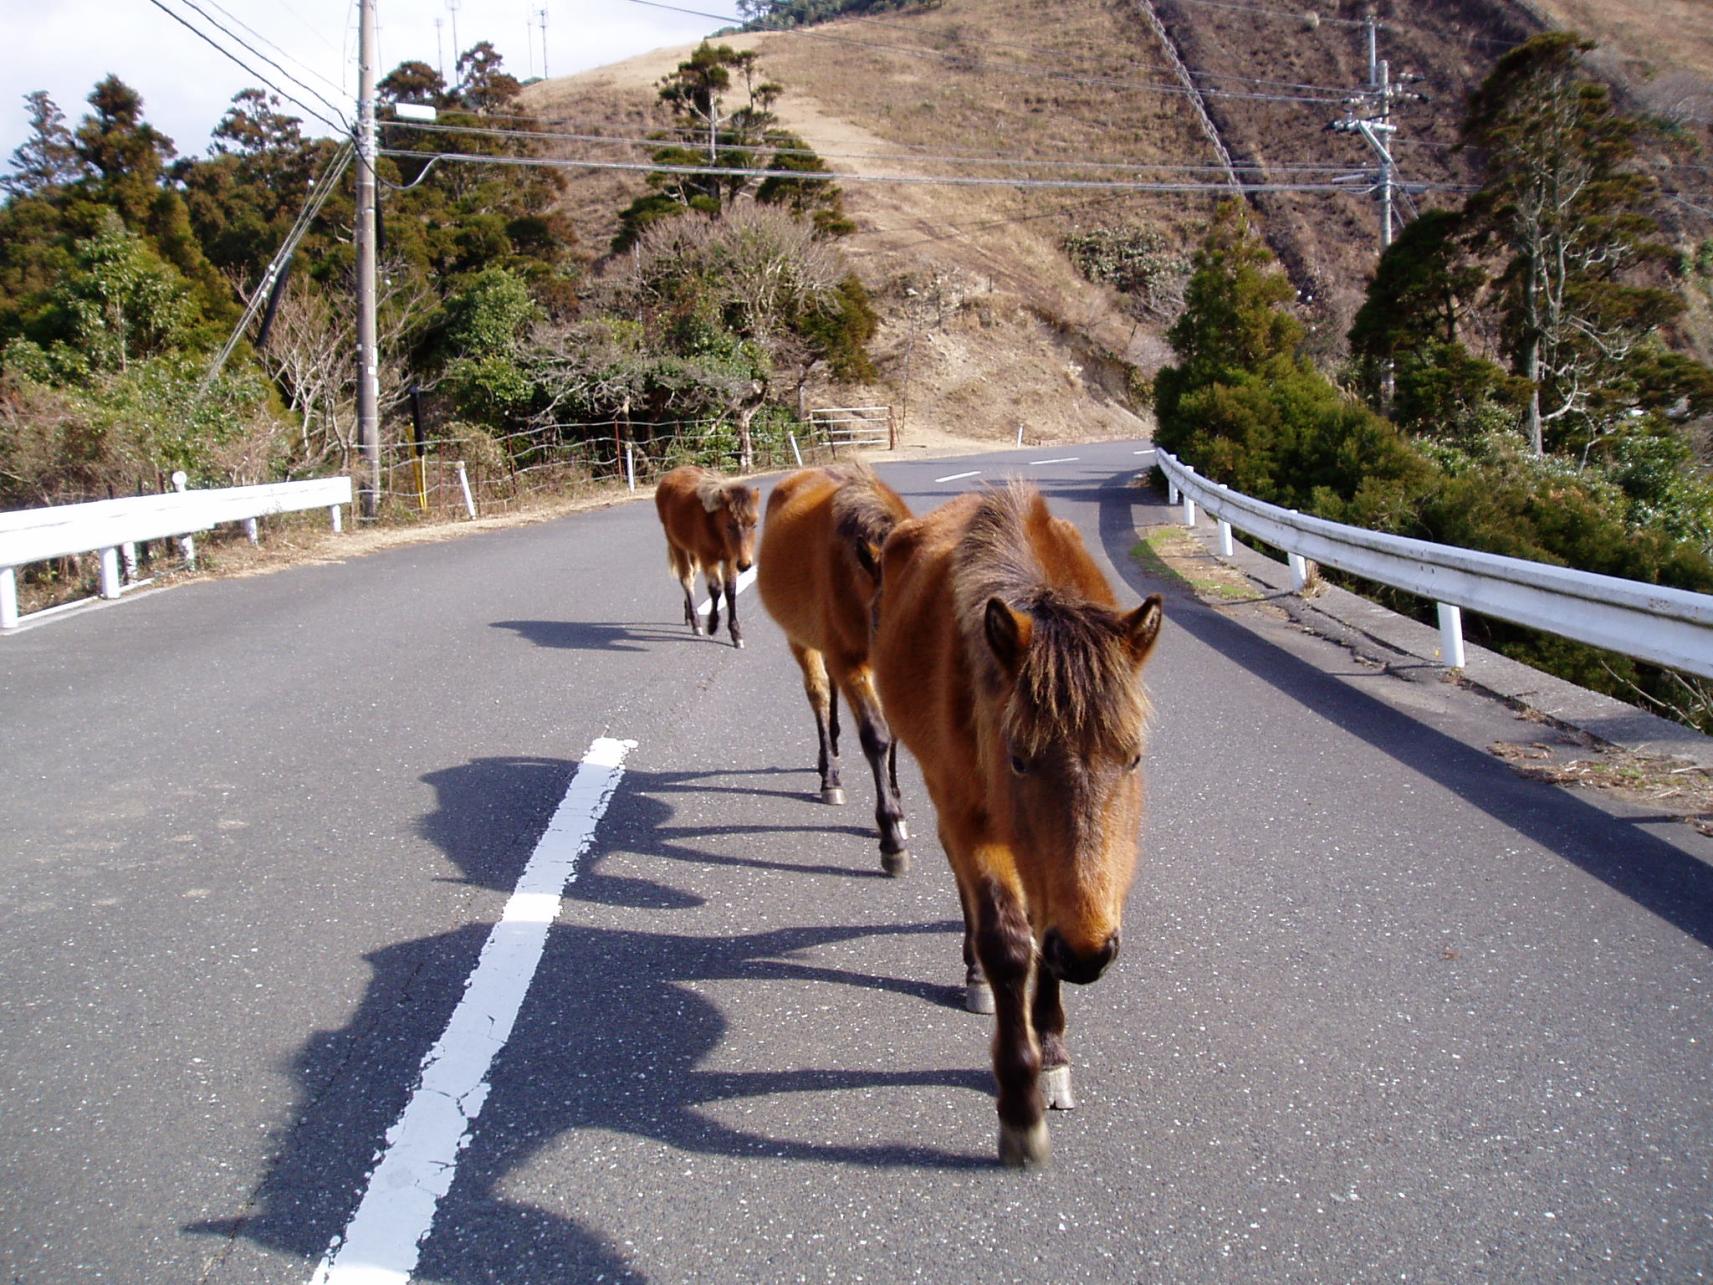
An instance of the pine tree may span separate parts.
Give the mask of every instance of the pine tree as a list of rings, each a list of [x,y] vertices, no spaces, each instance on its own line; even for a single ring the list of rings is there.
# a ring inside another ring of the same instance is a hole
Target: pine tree
[[[32,133],[30,138],[13,151],[11,160],[15,173],[0,179],[0,188],[13,197],[39,195],[67,186],[86,175],[73,136],[65,124],[65,117],[46,91],[38,90],[25,95],[24,100],[28,108]]]

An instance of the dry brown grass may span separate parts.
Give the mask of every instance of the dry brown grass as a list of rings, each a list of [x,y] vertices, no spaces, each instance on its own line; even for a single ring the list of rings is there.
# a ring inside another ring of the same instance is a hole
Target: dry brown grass
[[[1713,835],[1713,772],[1665,759],[1601,745],[1585,734],[1563,732],[1550,741],[1496,742],[1489,749],[1527,779],[1607,791],[1630,802],[1654,807],[1695,827],[1700,833]]]

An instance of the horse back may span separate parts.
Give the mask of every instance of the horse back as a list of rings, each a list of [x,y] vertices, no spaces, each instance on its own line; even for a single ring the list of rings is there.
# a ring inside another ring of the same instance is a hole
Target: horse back
[[[660,477],[655,494],[656,505],[669,545],[685,553],[703,569],[717,565],[727,555],[717,521],[718,514],[709,510],[704,503],[703,494],[708,486],[718,484],[718,477],[695,465],[683,465]]]
[[[910,516],[904,501],[866,470],[811,468],[791,473],[775,487],[768,503],[758,563],[757,587],[766,608],[796,644],[835,657],[846,668],[866,664],[869,650],[870,606],[875,588],[873,573],[878,565],[865,566],[866,550],[880,543],[896,522]]]

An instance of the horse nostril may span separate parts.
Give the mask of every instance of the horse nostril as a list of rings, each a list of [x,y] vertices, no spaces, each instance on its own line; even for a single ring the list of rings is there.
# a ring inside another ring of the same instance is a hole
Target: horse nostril
[[[740,560],[737,565],[740,572],[746,572],[750,570],[753,564],[752,560]]]
[[[1077,952],[1068,945],[1060,932],[1055,928],[1047,931],[1043,936],[1042,949],[1044,963],[1052,973],[1062,981],[1080,985],[1091,983],[1099,978],[1119,954],[1119,934],[1115,931],[1099,949],[1088,953]]]

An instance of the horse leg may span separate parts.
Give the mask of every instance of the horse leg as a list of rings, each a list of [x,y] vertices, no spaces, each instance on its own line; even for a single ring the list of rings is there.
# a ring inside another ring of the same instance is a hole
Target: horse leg
[[[1029,1168],[1045,1165],[1051,1157],[1040,1083],[1041,1056],[1030,1021],[1029,991],[1035,951],[1032,934],[1018,894],[987,875],[978,894],[977,953],[994,993],[996,1024],[992,1050],[1000,1128],[998,1148],[1000,1161],[1008,1167]]]
[[[681,585],[684,599],[684,620],[694,633],[700,633],[697,615],[695,611],[692,588],[694,575],[694,567],[686,554],[674,545],[669,547],[669,561],[674,575]]]
[[[706,586],[710,597],[710,601],[706,632],[710,638],[717,633],[720,621],[721,596],[723,591],[723,586],[718,568],[713,568],[706,571]]]
[[[958,890],[964,919],[963,956],[966,971],[964,1005],[967,1011],[978,1014],[992,1015],[995,1010],[993,992],[982,970],[976,951],[977,921],[971,896],[959,879]],[[943,829],[941,835],[942,848],[946,847]]]
[[[860,742],[873,774],[877,801],[875,816],[879,831],[883,870],[895,878],[906,872],[909,866],[908,833],[896,785],[889,783],[886,766],[888,754],[895,744],[872,684],[872,676],[865,667],[839,676],[839,685],[858,717]]]
[[[837,696],[830,683],[822,654],[792,641],[789,646],[804,676],[804,688],[816,720],[819,746],[818,769],[821,780],[821,796],[824,803],[842,805],[846,799],[840,783],[837,743]]]
[[[738,620],[736,575],[728,568],[724,587],[729,633],[734,647],[742,649],[744,645]]]
[[[1071,1073],[1065,1036],[1066,1024],[1060,981],[1046,969],[1038,968],[1032,1012],[1032,1019],[1041,1052],[1041,1084],[1046,1106],[1050,1109],[1069,1110],[1074,1108],[1075,1102],[1071,1087]]]

